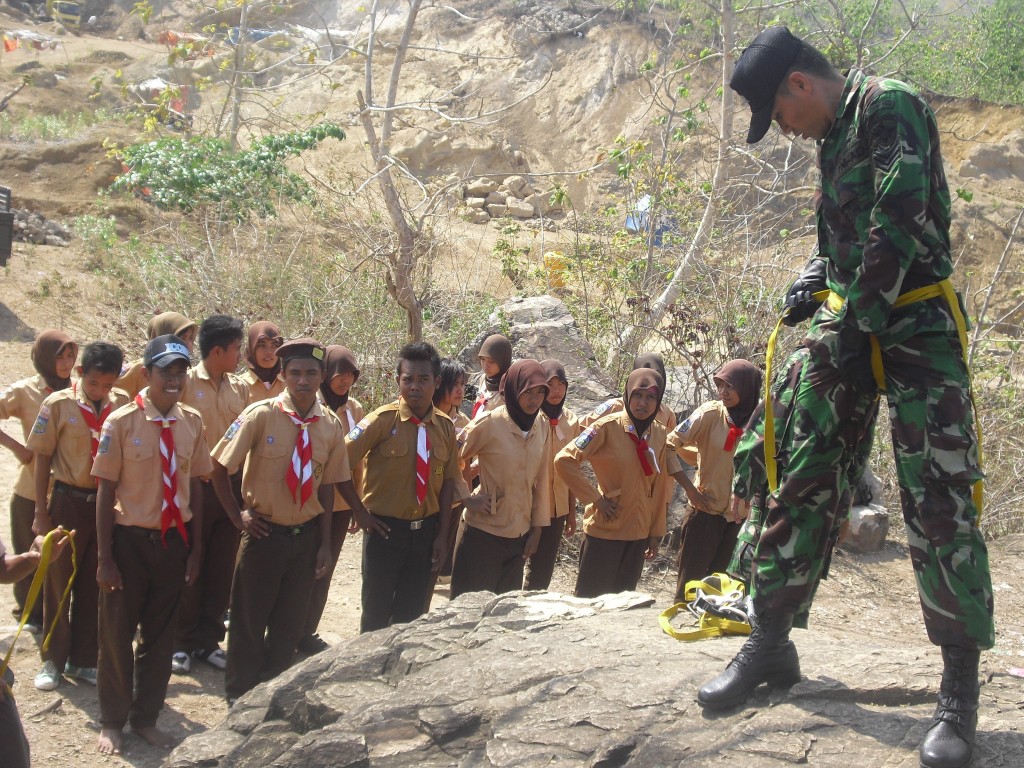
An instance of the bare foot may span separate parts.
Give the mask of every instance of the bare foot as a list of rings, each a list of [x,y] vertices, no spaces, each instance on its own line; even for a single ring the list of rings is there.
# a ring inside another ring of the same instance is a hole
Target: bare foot
[[[98,750],[101,754],[110,755],[117,755],[121,754],[122,735],[122,730],[118,728],[103,728],[98,739]]]
[[[163,749],[169,749],[176,745],[177,741],[174,737],[160,730],[155,726],[147,727],[133,727],[132,731],[152,746]]]

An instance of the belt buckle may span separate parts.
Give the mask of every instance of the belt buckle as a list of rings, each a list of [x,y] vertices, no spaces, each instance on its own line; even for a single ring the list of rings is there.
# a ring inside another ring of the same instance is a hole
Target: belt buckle
[[[303,525],[297,525],[291,527],[289,531],[290,535],[295,536],[300,535],[303,530]]]
[[[423,520],[422,519],[416,520],[410,523],[409,530],[413,531],[421,529],[423,525]]]
[[[97,493],[92,493],[86,495],[84,500],[88,503],[94,503],[97,499]]]

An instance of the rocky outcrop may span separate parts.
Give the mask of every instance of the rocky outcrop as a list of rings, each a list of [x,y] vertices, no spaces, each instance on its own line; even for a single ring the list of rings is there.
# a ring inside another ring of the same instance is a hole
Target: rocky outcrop
[[[489,326],[477,336],[475,340],[460,353],[459,358],[472,369],[478,369],[476,357],[481,343],[491,333],[502,333],[511,340],[516,358],[557,359],[564,364],[569,381],[568,402],[570,407],[580,414],[588,413],[615,391],[614,384],[600,366],[591,346],[583,336],[574,318],[564,303],[555,297],[544,295],[510,300],[497,309],[489,319]]]
[[[651,598],[631,592],[587,601],[548,593],[472,593],[409,624],[360,636],[322,653],[241,697],[220,726],[188,739],[167,758],[165,768],[314,768],[436,766],[628,766],[638,768],[660,766],[769,768],[789,764],[867,768],[916,765],[916,748],[930,721],[941,662],[933,647],[902,642],[899,650],[867,638],[839,641],[813,631],[797,633],[805,678],[788,692],[761,690],[746,710],[704,715],[694,700],[697,688],[732,657],[743,640],[736,637],[682,644],[662,633]],[[1024,735],[1016,731],[1013,693],[994,684],[982,690],[984,713],[975,765],[1010,766],[1020,757]]]
[[[524,175],[511,175],[504,177],[479,177],[462,184],[449,180],[459,202],[456,207],[458,215],[472,223],[485,224],[493,218],[507,217],[520,220],[532,219],[561,212],[561,205],[557,200],[551,201],[552,190],[538,191]]]

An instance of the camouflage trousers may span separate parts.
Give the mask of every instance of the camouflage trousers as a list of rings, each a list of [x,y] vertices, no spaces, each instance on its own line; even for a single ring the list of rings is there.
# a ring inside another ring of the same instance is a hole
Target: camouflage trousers
[[[894,452],[908,542],[928,635],[933,644],[985,649],[994,645],[993,602],[987,550],[978,528],[971,488],[981,477],[967,374],[956,332],[942,331],[912,334],[905,323],[900,333],[880,340]],[[751,594],[758,609],[792,613],[797,626],[806,626],[806,617],[851,498],[851,477],[858,477],[866,460],[877,403],[857,393],[843,381],[832,361],[835,357],[835,336],[826,320],[806,343],[807,353],[796,352],[780,372],[780,382],[773,386],[780,487],[758,508],[756,520],[741,531],[737,555],[742,559],[744,544],[751,561]]]

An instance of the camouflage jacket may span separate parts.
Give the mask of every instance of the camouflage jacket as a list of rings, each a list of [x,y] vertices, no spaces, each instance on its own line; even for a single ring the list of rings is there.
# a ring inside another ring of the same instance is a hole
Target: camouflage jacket
[[[835,122],[819,148],[821,194],[816,217],[820,252],[829,259],[828,280],[831,290],[848,298],[841,320],[866,332],[881,333],[889,327],[893,301],[901,294],[950,276],[953,264],[949,246],[950,196],[943,168],[936,119],[927,104],[905,84],[894,80],[867,76],[855,70],[848,75]]]

